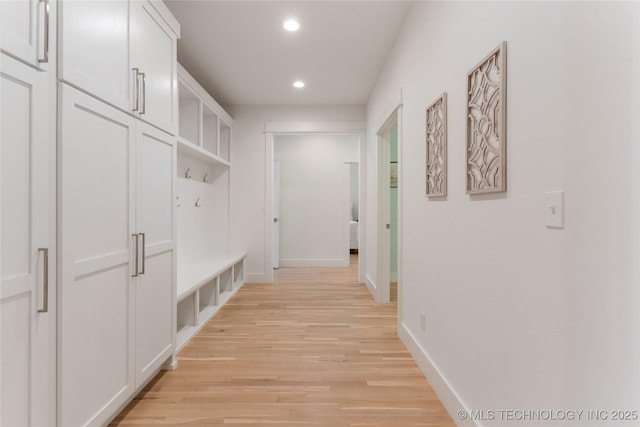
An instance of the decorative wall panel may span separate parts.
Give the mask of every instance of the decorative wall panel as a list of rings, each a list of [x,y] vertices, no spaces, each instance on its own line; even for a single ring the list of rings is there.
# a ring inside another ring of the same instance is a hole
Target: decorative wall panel
[[[429,197],[446,196],[447,192],[447,95],[445,91],[433,104],[426,108],[426,195]]]
[[[467,76],[467,89],[466,150],[467,194],[475,194],[501,192],[506,191],[506,80],[507,76],[506,61],[506,42],[502,42],[499,46],[480,62]]]

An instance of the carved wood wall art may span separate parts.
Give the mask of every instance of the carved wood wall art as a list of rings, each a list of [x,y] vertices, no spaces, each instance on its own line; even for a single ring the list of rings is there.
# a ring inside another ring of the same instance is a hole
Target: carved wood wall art
[[[507,42],[502,42],[499,46],[480,62],[467,76],[466,150],[467,194],[476,194],[500,192],[506,191],[506,94],[507,71],[506,64]]]
[[[445,92],[426,109],[426,196],[433,197],[446,196],[447,192],[447,94]]]

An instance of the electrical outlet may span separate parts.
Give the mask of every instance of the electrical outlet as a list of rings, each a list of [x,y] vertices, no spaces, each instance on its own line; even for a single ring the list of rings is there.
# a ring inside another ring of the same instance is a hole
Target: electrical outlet
[[[420,326],[422,331],[426,331],[426,313],[423,311],[421,311],[420,314]]]

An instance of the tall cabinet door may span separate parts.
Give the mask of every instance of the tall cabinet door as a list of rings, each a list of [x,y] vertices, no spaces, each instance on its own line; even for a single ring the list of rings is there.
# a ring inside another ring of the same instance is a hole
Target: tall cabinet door
[[[152,375],[171,354],[173,350],[175,327],[173,314],[175,310],[175,284],[176,276],[175,263],[174,198],[173,181],[176,155],[175,138],[139,121],[137,125],[136,156],[136,206],[141,265],[139,267],[139,275],[135,282],[136,372],[136,386],[140,386]]]
[[[146,0],[132,0],[130,24],[131,32],[131,66],[143,73],[140,77],[141,93],[140,118],[160,128],[172,133],[177,130],[177,112],[175,107],[177,103],[177,36],[150,2]]]
[[[61,1],[59,10],[60,28],[59,76],[63,80],[90,93],[103,100],[125,111],[130,111],[132,107],[133,85],[133,71],[129,66],[129,5],[127,0],[97,0],[93,1]]]
[[[130,362],[134,356],[134,298],[133,287],[135,240],[133,235],[135,228],[134,217],[135,189],[132,184],[135,165],[135,119],[75,89],[63,84],[61,88],[60,203],[61,269],[59,343],[59,425],[102,425],[134,392],[134,366]]]
[[[55,424],[55,386],[55,303],[47,296],[47,286],[54,286],[54,274],[48,275],[47,254],[53,258],[56,243],[50,236],[49,226],[55,207],[50,201],[51,182],[55,182],[55,172],[50,156],[54,155],[49,129],[47,75],[2,54],[0,60],[0,230],[1,237],[0,269],[0,426],[50,425]]]
[[[38,14],[39,4],[38,0],[4,0],[0,2],[0,47],[2,51],[10,54],[28,63],[37,65],[37,60]]]

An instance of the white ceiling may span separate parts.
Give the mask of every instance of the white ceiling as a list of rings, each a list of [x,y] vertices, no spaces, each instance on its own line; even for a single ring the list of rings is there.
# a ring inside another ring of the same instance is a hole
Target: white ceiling
[[[261,1],[165,0],[168,6],[180,23],[182,36],[178,44],[178,60],[222,106],[237,105],[364,105],[401,27],[411,2],[406,1]],[[283,31],[283,21],[289,17],[297,18],[302,26],[297,33]],[[307,86],[303,89],[293,89],[292,84],[295,79],[305,80]]]

